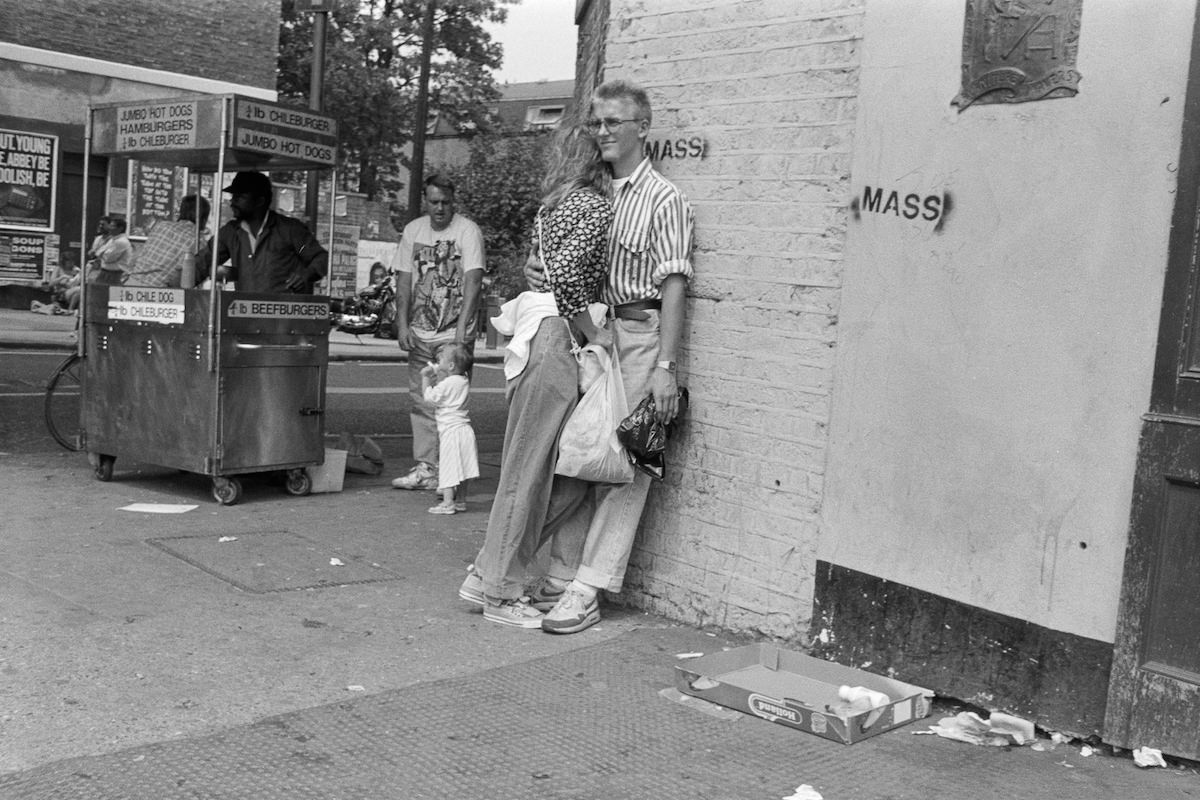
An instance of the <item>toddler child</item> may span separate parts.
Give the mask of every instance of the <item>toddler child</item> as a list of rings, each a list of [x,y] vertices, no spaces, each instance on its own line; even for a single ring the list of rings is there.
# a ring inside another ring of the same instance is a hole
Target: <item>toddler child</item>
[[[476,440],[466,409],[469,392],[468,373],[473,363],[473,357],[465,346],[453,343],[444,345],[439,349],[437,362],[428,364],[421,372],[424,399],[434,406],[439,439],[439,456],[438,489],[442,495],[442,503],[427,509],[431,514],[452,514],[465,510],[468,481],[479,476]]]

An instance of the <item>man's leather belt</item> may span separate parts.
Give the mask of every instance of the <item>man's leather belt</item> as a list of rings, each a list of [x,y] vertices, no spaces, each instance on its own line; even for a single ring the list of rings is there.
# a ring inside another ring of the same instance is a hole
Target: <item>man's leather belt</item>
[[[629,320],[647,320],[650,316],[644,312],[648,310],[660,310],[662,305],[661,300],[657,299],[649,299],[612,306],[610,314],[615,318]]]

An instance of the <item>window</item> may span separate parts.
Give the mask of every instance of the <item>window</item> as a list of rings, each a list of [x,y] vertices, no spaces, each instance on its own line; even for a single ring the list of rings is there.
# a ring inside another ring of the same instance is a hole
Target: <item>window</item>
[[[525,120],[525,130],[533,130],[555,128],[561,121],[565,111],[565,105],[552,105],[548,106],[531,106],[526,109]]]

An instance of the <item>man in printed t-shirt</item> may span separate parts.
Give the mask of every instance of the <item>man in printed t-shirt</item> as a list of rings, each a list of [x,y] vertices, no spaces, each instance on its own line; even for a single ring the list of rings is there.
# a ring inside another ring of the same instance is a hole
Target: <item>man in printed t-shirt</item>
[[[424,196],[428,214],[409,223],[404,229],[392,266],[397,274],[397,322],[399,347],[407,350],[415,467],[408,473],[391,481],[395,489],[437,489],[438,437],[433,407],[423,399],[421,370],[435,359],[438,348],[445,343],[461,343],[473,354],[477,314],[486,256],[481,229],[472,221],[455,213],[455,189],[451,180],[435,174],[425,180]]]

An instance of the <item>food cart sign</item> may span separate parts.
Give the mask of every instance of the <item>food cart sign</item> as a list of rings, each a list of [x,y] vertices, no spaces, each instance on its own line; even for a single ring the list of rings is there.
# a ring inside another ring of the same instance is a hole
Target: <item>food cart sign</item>
[[[327,319],[329,314],[329,302],[271,300],[265,299],[236,299],[230,303],[227,314],[231,318],[297,320]]]
[[[185,317],[184,302],[184,290],[146,287],[122,286],[111,286],[109,290],[107,313],[109,321],[117,320],[161,324],[182,325]]]
[[[165,151],[196,148],[197,144],[197,101],[173,100],[118,107],[116,114],[116,144],[118,153]]]
[[[234,100],[234,109],[229,146],[234,149],[251,151],[267,155],[301,159],[335,167],[337,152],[337,122],[329,117],[300,109],[236,96]]]

